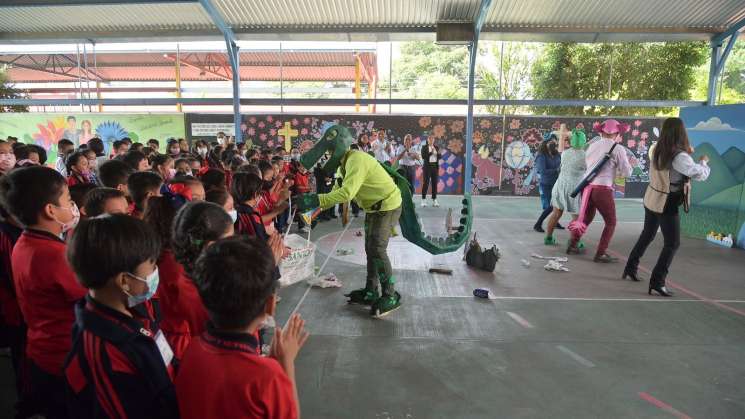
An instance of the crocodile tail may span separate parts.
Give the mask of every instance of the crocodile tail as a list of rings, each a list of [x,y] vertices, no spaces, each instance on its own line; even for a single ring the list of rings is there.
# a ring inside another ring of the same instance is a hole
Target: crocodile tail
[[[399,222],[403,236],[410,242],[432,254],[441,254],[453,252],[461,248],[468,239],[472,228],[473,208],[470,194],[465,194],[462,203],[458,227],[443,237],[433,237],[425,235],[422,226],[416,213],[410,183],[392,167],[381,164],[390,175],[399,189],[402,197],[402,212]]]

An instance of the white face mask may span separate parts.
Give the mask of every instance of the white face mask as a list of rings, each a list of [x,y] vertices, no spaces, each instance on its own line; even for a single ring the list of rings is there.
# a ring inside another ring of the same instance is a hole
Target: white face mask
[[[67,210],[71,212],[72,216],[71,220],[67,222],[61,222],[55,218],[54,220],[62,226],[62,232],[63,234],[68,231],[76,227],[80,219],[80,213],[77,205],[73,202],[71,208],[66,208],[54,205],[54,206],[58,208]]]
[[[198,148],[198,153],[200,156],[205,157],[207,153],[207,149],[205,148]]]
[[[138,295],[133,295],[129,294],[125,289],[124,293],[128,296],[128,306],[133,307],[142,303],[152,298],[156,292],[159,282],[159,272],[157,268],[146,278],[142,278],[136,275],[129,273],[130,276],[138,280],[146,283],[148,290],[144,294]]]
[[[233,223],[234,223],[237,221],[238,213],[237,215],[237,210],[233,209],[234,210],[228,211],[229,216],[230,216]]]

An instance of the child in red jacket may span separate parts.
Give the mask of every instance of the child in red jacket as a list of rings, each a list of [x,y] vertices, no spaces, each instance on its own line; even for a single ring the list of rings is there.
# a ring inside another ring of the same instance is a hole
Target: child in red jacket
[[[210,316],[209,327],[201,337],[192,341],[183,360],[175,383],[182,419],[241,418],[274,418],[291,419],[299,417],[299,405],[295,380],[294,359],[308,338],[303,321],[296,313],[288,322],[285,328],[276,327],[270,357],[262,357],[257,352],[259,343],[255,335],[263,322],[275,313],[278,283],[273,276],[275,257],[267,244],[258,237],[237,236],[217,241],[205,250],[196,263],[194,281]]]
[[[15,169],[0,180],[0,198],[5,208],[26,227],[16,243],[12,253],[13,278],[17,299],[27,326],[26,354],[28,367],[27,390],[22,397],[20,416],[38,414],[51,418],[65,417],[63,366],[65,357],[71,347],[70,333],[74,320],[74,304],[86,294],[86,290],[78,283],[65,258],[66,245],[62,235],[75,227],[80,219],[78,208],[72,200],[64,177],[53,169],[41,166]]]

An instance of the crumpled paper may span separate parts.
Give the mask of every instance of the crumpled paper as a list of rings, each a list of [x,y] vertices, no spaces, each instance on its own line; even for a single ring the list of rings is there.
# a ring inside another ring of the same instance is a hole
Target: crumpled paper
[[[551,260],[556,261],[560,263],[564,263],[568,262],[568,258],[566,257],[547,257],[539,255],[534,253],[530,256],[533,258],[539,259],[553,261]]]
[[[329,287],[341,288],[342,284],[340,280],[332,273],[320,277],[314,276],[308,279],[307,283],[311,286],[323,288],[331,288]]]
[[[545,269],[549,271],[566,272],[570,272],[570,271],[564,264],[557,260],[549,260],[549,261],[544,267]]]

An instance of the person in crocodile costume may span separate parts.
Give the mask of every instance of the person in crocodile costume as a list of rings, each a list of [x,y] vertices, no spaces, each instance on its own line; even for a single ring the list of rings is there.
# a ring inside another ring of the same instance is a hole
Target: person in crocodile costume
[[[371,156],[361,151],[348,149],[355,139],[345,126],[335,125],[328,128],[318,143],[301,157],[300,163],[308,169],[312,169],[325,153],[331,153],[323,169],[326,173],[334,173],[339,169],[343,182],[327,194],[304,193],[295,201],[300,212],[316,208],[326,209],[352,200],[365,210],[364,235],[367,260],[367,273],[365,287],[346,294],[350,303],[371,306],[371,315],[379,317],[389,313],[401,306],[401,295],[395,291],[395,281],[391,264],[387,252],[388,243],[394,226],[399,223],[404,238],[432,254],[448,253],[459,249],[467,240],[471,230],[472,212],[470,195],[464,196],[459,227],[450,229],[445,237],[434,238],[423,234],[421,222],[416,214],[410,186],[407,180],[392,167],[380,163]]]

